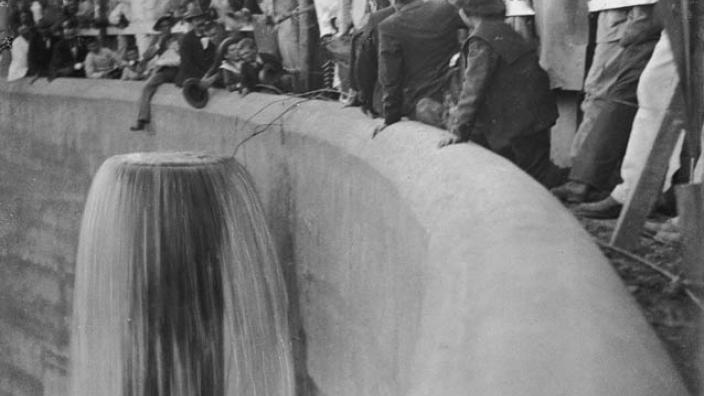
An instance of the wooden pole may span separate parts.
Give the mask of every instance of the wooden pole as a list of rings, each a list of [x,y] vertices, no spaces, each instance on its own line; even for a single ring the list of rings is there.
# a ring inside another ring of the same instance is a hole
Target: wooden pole
[[[626,250],[630,250],[637,246],[640,233],[648,216],[653,208],[661,191],[667,172],[669,161],[684,125],[683,117],[680,111],[681,107],[682,95],[676,92],[661,125],[642,173],[630,198],[625,204],[622,210],[610,242],[611,245]]]
[[[684,270],[690,279],[699,280],[704,272],[704,193],[701,183],[696,184],[688,184],[676,186],[676,194],[678,211],[680,226],[683,238],[683,258]]]

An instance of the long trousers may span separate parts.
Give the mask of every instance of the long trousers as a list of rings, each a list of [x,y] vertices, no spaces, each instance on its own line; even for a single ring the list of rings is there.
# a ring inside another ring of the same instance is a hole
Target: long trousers
[[[160,85],[174,82],[179,68],[173,67],[163,67],[152,75],[146,82],[138,103],[138,115],[137,120],[145,122],[150,122],[151,118],[151,100]]]
[[[616,80],[618,69],[618,59],[623,49],[619,43],[623,27],[626,21],[628,13],[625,9],[603,10],[598,13],[596,44],[593,60],[584,83],[585,98],[582,103],[583,118],[574,137],[570,151],[570,157],[575,158],[584,140],[591,129],[602,104],[597,98],[603,97]]]
[[[637,90],[639,80],[652,55],[657,38],[651,40],[632,44],[624,48],[620,56],[618,76],[617,80],[601,100],[600,109],[585,140],[573,162],[569,179],[583,183],[602,191],[611,191],[617,182],[619,167],[625,153],[633,123],[638,108],[637,99]]]
[[[663,32],[655,48],[652,56],[641,76],[637,90],[639,108],[635,116],[627,148],[620,171],[622,182],[613,189],[611,193],[612,198],[621,203],[627,202],[637,183],[644,168],[666,113],[675,95],[682,95],[679,86],[679,79],[673,54],[667,34]],[[671,177],[679,167],[679,160],[682,142],[682,135],[670,159],[669,167],[663,189],[669,188]]]

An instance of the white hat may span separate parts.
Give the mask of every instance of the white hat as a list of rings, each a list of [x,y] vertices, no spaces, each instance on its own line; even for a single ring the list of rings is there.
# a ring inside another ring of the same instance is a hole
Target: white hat
[[[523,16],[531,16],[535,15],[535,12],[529,3],[525,0],[504,0],[506,7],[506,17]]]

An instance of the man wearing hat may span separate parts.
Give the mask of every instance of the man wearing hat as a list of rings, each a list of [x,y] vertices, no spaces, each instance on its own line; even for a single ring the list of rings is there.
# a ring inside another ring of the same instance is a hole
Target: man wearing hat
[[[150,123],[151,117],[151,108],[150,103],[159,86],[165,83],[174,83],[179,69],[178,65],[161,65],[156,67],[143,88],[138,104],[138,112],[137,123],[129,128],[134,131],[143,130],[146,124]],[[169,13],[157,19],[152,29],[160,33],[153,40],[143,55],[143,60],[145,63],[160,57],[168,50],[169,43],[176,39],[172,34],[171,30],[175,22],[175,18]]]
[[[216,50],[216,46],[206,32],[210,27],[213,22],[208,20],[207,16],[198,6],[194,6],[183,18],[193,27],[192,30],[185,34],[181,43],[181,63],[178,74],[176,78],[176,85],[180,87],[186,79],[193,78],[202,78],[213,64]]]
[[[565,177],[565,172],[553,164],[550,159],[550,128],[558,117],[556,103],[550,88],[547,73],[539,67],[536,48],[504,22],[506,9],[502,0],[452,0],[452,4],[459,9],[460,16],[471,32],[464,44],[462,53],[466,60],[465,76],[459,101],[450,123],[450,131],[454,136],[440,141],[440,147],[450,144],[473,141],[509,159],[547,188],[561,184]]]

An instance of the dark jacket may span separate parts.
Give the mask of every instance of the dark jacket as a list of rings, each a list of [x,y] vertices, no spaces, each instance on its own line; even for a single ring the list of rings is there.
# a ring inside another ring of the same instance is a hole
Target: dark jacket
[[[379,78],[384,91],[383,102],[385,121],[390,124],[399,120],[404,115],[413,117],[416,103],[423,97],[429,97],[441,102],[449,75],[449,60],[459,49],[457,30],[466,27],[461,20],[456,9],[445,0],[415,0],[404,5],[395,13],[379,24]]]
[[[85,77],[85,73],[83,67],[79,70],[74,69],[75,63],[83,63],[88,52],[86,48],[83,44],[79,37],[71,40],[62,39],[54,45],[50,66],[50,78],[61,77]],[[75,55],[73,50],[75,47]]]
[[[451,129],[462,140],[485,140],[493,151],[499,151],[509,146],[512,138],[529,135],[545,130],[554,124],[558,115],[554,95],[550,89],[547,73],[540,68],[535,48],[525,40],[508,25],[499,20],[482,20],[463,45],[463,53],[466,58],[466,68],[462,91]]]
[[[367,110],[371,110],[375,113],[381,113],[380,95],[381,89],[380,84],[378,84],[378,60],[379,42],[378,25],[395,12],[394,7],[387,7],[370,15],[367,23],[358,39],[360,40],[358,52],[354,58],[353,71],[353,88],[358,89],[358,97],[363,109]]]
[[[211,68],[215,60],[216,46],[214,43],[210,42],[207,48],[203,49],[200,39],[193,30],[185,34],[181,42],[180,51],[181,61],[178,74],[176,78],[176,85],[181,86],[186,79],[191,78],[202,78]]]
[[[50,37],[46,38],[38,33],[34,34],[29,42],[28,55],[28,76],[33,76],[35,75],[43,77],[49,76],[49,72],[53,49],[57,41],[54,37]]]

